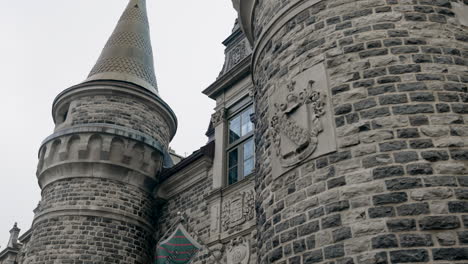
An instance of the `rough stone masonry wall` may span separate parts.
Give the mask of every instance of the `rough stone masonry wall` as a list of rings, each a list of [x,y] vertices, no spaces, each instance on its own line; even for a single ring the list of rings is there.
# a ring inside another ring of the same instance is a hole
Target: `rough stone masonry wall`
[[[33,238],[27,245],[28,249],[24,257],[24,263],[146,263],[151,259],[154,245],[154,237],[150,228],[145,228],[139,223],[130,221],[124,217],[120,219],[97,214],[81,213],[74,212],[41,218],[35,221],[33,228]],[[133,186],[105,179],[75,178],[55,182],[47,186],[42,193],[41,207],[38,214],[51,209],[56,210],[68,208],[76,210],[90,208],[102,208],[114,214],[121,214],[134,219],[140,218],[154,225],[154,216],[144,214],[151,211],[154,207],[151,195],[144,192]]]
[[[69,117],[71,126],[93,124],[107,124],[116,125],[132,129],[148,135],[157,140],[166,147],[169,143],[170,137],[170,132],[165,122],[157,110],[142,102],[137,98],[132,98],[128,96],[110,95],[96,95],[94,96],[85,96],[76,100],[70,110]]]
[[[177,225],[180,218],[177,212],[179,212],[186,216],[186,222],[183,223],[188,232],[202,245],[206,245],[209,239],[210,219],[210,214],[206,198],[212,189],[212,180],[211,175],[205,177],[187,189],[170,198],[162,207],[158,216],[159,225],[158,226],[158,240],[165,239],[174,232],[172,229]],[[207,259],[211,257],[205,249],[203,252],[199,253],[193,263],[196,264],[206,263]]]
[[[257,203],[259,244],[259,263],[370,263],[466,263],[468,259],[468,112],[468,28],[459,24],[455,17],[453,3],[468,5],[468,1],[426,0],[324,0],[298,14],[273,35],[265,49],[257,52],[254,67],[255,97],[257,117],[256,134],[257,156]],[[273,179],[271,169],[271,157],[275,152],[269,135],[268,92],[276,85],[281,84],[315,64],[325,63],[329,77],[338,146],[338,151],[296,167],[281,177]],[[256,6],[254,28],[256,40],[281,7],[287,5],[290,1],[260,0]]]

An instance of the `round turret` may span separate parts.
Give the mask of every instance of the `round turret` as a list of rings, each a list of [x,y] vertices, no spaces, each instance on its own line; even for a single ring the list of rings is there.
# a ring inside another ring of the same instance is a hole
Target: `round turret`
[[[42,199],[34,218],[31,238],[24,255],[24,262],[29,264],[54,262],[61,263],[148,263],[152,261],[155,243],[154,238],[156,223],[155,199],[153,195],[158,179],[158,174],[167,163],[168,146],[176,131],[178,121],[169,106],[157,95],[157,91],[145,4],[145,0],[131,0],[96,65],[86,81],[68,89],[58,95],[54,102],[52,112],[55,124],[54,133],[45,140],[40,148],[37,175],[42,192]]]
[[[254,47],[252,65],[257,122],[256,129],[258,245],[258,263],[436,263],[451,263],[468,260],[468,250],[466,246],[468,203],[466,199],[467,175],[468,89],[468,2],[460,0],[447,1],[443,0],[305,0],[293,1],[261,0],[232,0],[238,11],[241,26]],[[296,105],[292,108],[274,106],[291,103],[290,91],[320,94],[319,101]]]

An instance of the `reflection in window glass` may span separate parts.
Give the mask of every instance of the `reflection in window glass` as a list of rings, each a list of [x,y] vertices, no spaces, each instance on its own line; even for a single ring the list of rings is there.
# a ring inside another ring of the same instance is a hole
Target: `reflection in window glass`
[[[228,173],[229,175],[228,176],[229,184],[232,184],[238,181],[238,149],[235,149],[228,153],[228,169],[229,169]]]
[[[243,160],[244,158],[243,165],[243,177],[247,176],[253,172],[254,166],[254,143],[253,139],[251,139],[245,143],[243,147]]]
[[[229,143],[231,143],[237,140],[241,137],[241,130],[240,126],[241,122],[241,116],[237,116],[236,118],[232,119],[229,123]]]
[[[251,132],[253,129],[253,124],[250,119],[250,116],[253,112],[253,106],[251,106],[245,110],[238,115],[234,118],[229,121],[229,143],[232,143]]]
[[[250,116],[253,112],[253,108],[252,106],[247,109],[241,114],[242,126],[242,136],[246,135],[247,134],[253,130],[253,125],[250,119]]]

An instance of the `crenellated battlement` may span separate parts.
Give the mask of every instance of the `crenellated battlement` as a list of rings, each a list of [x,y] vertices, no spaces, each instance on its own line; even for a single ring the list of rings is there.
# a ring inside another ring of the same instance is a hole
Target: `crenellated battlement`
[[[39,154],[39,162],[37,170],[37,176],[42,189],[46,185],[59,179],[79,177],[88,177],[111,178],[115,180],[128,182],[142,188],[144,184],[147,187],[153,186],[156,182],[156,174],[162,168],[163,158],[163,152],[152,146],[133,139],[117,135],[92,133],[74,133],[57,137],[44,143],[41,148]],[[154,182],[148,186],[148,182]]]

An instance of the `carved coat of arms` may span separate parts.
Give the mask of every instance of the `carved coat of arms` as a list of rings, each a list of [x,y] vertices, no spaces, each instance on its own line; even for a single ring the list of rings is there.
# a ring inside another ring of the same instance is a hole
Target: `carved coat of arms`
[[[306,87],[296,87],[296,82],[292,81],[287,87],[282,88],[282,92],[277,100],[274,104],[275,111],[270,121],[271,129],[270,129],[277,155],[283,167],[287,167],[292,166],[302,161],[308,157],[316,150],[318,142],[318,136],[323,130],[322,124],[320,119],[325,113],[325,108],[326,96],[315,90],[314,87],[315,81],[310,80]]]
[[[228,231],[237,227],[254,218],[254,193],[251,189],[251,191],[243,192],[240,193],[233,198],[228,200],[223,203],[222,218],[222,226],[224,231]]]
[[[250,246],[248,242],[243,237],[239,237],[239,238],[232,240],[227,249],[226,256],[227,254],[227,264],[247,264],[249,263],[250,255]]]

